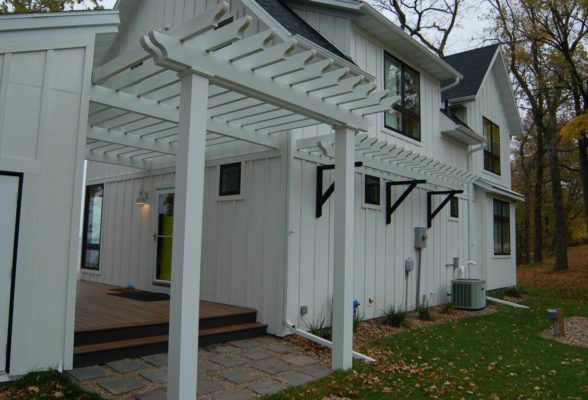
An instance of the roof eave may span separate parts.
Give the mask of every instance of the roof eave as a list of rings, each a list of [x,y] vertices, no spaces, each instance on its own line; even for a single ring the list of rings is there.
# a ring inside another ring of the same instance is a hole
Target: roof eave
[[[389,32],[397,37],[411,47],[411,50],[420,55],[425,57],[435,68],[432,68],[426,65],[422,65],[423,68],[440,80],[449,80],[462,79],[463,75],[452,67],[447,63],[427,49],[421,44],[412,38],[405,32],[397,26],[389,19],[370,5],[364,2],[360,5],[359,9],[366,15],[373,18],[377,23],[386,28]]]

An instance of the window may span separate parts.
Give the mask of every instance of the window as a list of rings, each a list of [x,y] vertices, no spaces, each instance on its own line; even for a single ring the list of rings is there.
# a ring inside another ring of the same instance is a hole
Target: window
[[[459,199],[456,197],[452,197],[450,201],[450,217],[453,218],[459,218]]]
[[[494,218],[494,255],[511,255],[510,242],[510,216],[509,203],[498,200],[494,200],[494,212],[493,210]]]
[[[484,154],[484,169],[495,174],[499,175],[501,174],[500,159],[500,132],[498,126],[485,118],[483,120],[483,132],[485,141]]]
[[[239,195],[241,186],[241,163],[232,163],[230,164],[225,164],[220,166],[219,196]]]
[[[366,174],[364,181],[364,200],[365,204],[376,205],[380,205],[380,178]]]
[[[385,86],[390,92],[389,96],[397,96],[401,99],[393,106],[393,110],[385,114],[385,126],[410,138],[420,141],[421,137],[420,114],[420,77],[418,73],[412,69],[386,53],[385,54],[384,60],[385,64]]]
[[[103,204],[104,186],[103,184],[87,186],[86,191],[84,210],[84,225],[82,247],[82,259],[81,268],[98,271],[99,269],[100,253],[101,231],[102,208]]]

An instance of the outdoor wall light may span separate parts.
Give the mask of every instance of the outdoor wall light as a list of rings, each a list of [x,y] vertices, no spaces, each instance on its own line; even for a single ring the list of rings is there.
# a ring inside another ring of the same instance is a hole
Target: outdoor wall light
[[[148,192],[147,192],[142,189],[141,189],[136,199],[136,204],[139,205],[144,205],[148,204],[149,201],[149,197]]]

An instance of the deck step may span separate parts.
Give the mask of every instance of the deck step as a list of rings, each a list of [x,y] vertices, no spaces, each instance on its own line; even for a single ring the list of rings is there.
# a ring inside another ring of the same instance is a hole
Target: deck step
[[[251,323],[242,324],[206,329],[201,329],[199,332],[199,344],[201,347],[221,343],[251,338],[257,336],[265,335],[267,331],[267,325],[256,322]]]

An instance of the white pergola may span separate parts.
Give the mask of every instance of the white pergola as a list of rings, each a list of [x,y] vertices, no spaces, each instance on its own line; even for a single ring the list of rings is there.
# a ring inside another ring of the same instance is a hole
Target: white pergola
[[[86,159],[148,170],[176,164],[176,194],[169,344],[168,399],[188,399],[196,397],[199,295],[205,155],[206,146],[237,140],[277,149],[276,133],[323,123],[334,128],[333,145],[336,150],[335,171],[336,175],[334,261],[333,338],[332,369],[347,369],[352,367],[352,316],[354,169],[357,133],[368,130],[370,123],[366,115],[389,110],[396,99],[389,97],[387,91],[377,91],[372,78],[359,72],[358,68],[307,42],[295,40],[279,41],[272,29],[249,35],[245,33],[252,20],[251,16],[220,22],[230,7],[224,3],[182,24],[162,31],[152,31],[141,39],[141,46],[95,69],[93,77],[86,155]]]

